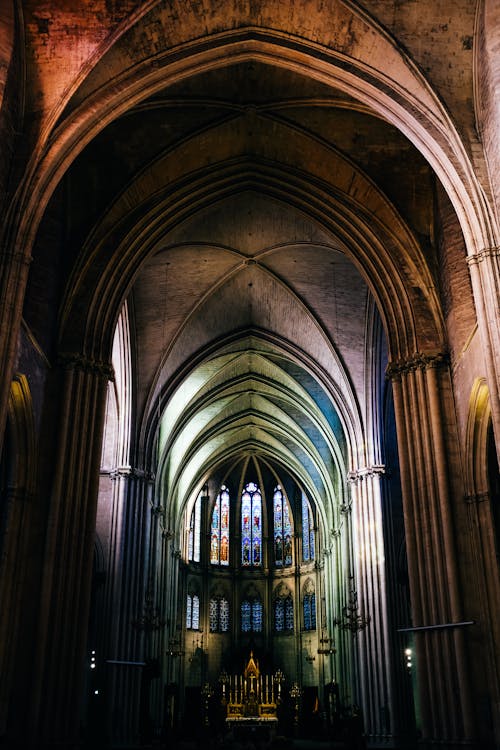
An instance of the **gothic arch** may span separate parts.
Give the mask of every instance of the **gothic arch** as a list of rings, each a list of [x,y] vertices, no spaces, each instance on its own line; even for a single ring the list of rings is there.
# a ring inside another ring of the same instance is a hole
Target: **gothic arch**
[[[349,211],[320,188],[311,194],[311,184],[305,175],[297,175],[274,165],[234,164],[230,162],[193,176],[189,184],[189,201],[186,194],[184,182],[180,180],[177,192],[171,189],[159,205],[157,194],[153,205],[140,207],[140,211],[129,213],[123,226],[114,228],[112,240],[106,236],[99,244],[99,258],[106,258],[106,267],[92,265],[89,258],[82,262],[84,277],[75,275],[72,282],[77,285],[68,292],[61,318],[60,347],[62,351],[85,351],[97,360],[107,360],[114,323],[124,298],[145,259],[153,252],[158,243],[183,220],[213,203],[215,195],[220,200],[242,189],[257,189],[263,194],[297,207],[333,234],[339,247],[358,265],[377,300],[379,311],[384,320],[392,358],[397,360],[409,357],[419,350],[439,352],[443,345],[442,320],[427,273],[419,272],[418,253],[409,233],[402,239],[373,224],[373,217],[363,216],[359,206],[352,205]],[[416,258],[408,265],[396,267],[397,258],[403,258],[403,246],[406,251],[412,247]],[[76,308],[87,311],[83,330],[74,325],[72,311]],[[90,258],[96,257],[97,248],[90,248]],[[386,250],[395,246],[394,257]]]
[[[243,60],[255,59],[294,70],[334,85],[364,104],[402,131],[428,160],[445,187],[459,217],[469,255],[498,244],[498,230],[481,186],[475,177],[459,136],[444,108],[416,67],[396,48],[390,37],[367,16],[339,1],[331,5],[332,23],[325,22],[326,8],[322,8],[322,30],[318,29],[314,42],[293,36],[288,28],[289,18],[269,19],[269,28],[254,27],[239,7],[229,10],[225,21],[241,27],[212,34],[208,46],[205,39],[189,39],[190,22],[196,29],[200,19],[192,18],[193,9],[171,7],[171,13],[184,23],[169,24],[165,46],[168,52],[159,53],[151,39],[144,59],[124,66],[126,73],[116,74],[115,67],[130,40],[126,33],[102,59],[114,73],[112,81],[94,81],[90,75],[80,89],[83,105],[75,98],[76,106],[69,107],[69,114],[41,147],[39,159],[32,164],[31,179],[26,181],[15,213],[26,217],[22,227],[22,247],[30,248],[41,215],[55,186],[74,158],[100,130],[131,107],[170,83],[210,68],[220,67]],[[361,43],[349,51],[332,30],[345,28],[350,22],[361,36],[376,39],[364,51]],[[395,76],[391,80],[383,70],[389,63],[405,84],[404,89]],[[325,40],[325,28],[334,36]],[[117,60],[106,60],[115,52]],[[312,24],[308,18],[303,27],[307,28]],[[99,121],[95,117],[95,111],[100,111]],[[219,29],[218,21],[209,19]]]

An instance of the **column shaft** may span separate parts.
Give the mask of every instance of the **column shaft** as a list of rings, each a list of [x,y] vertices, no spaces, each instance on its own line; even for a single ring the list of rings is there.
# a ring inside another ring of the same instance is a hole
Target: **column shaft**
[[[451,503],[452,492],[449,474],[449,456],[454,435],[447,430],[452,421],[446,417],[447,394],[452,391],[449,372],[441,357],[424,357],[418,354],[414,360],[397,367],[394,382],[394,397],[399,451],[413,618],[413,626],[429,626],[463,621],[459,584],[459,571],[454,539],[454,521]],[[453,628],[423,631],[415,633],[423,738],[432,742],[454,742],[471,741],[474,735],[474,725],[463,630]]]
[[[34,671],[32,742],[37,745],[72,746],[77,741],[90,595],[99,471],[108,371],[79,362],[78,366],[72,362],[63,374],[62,403],[45,546],[38,639],[39,646]]]

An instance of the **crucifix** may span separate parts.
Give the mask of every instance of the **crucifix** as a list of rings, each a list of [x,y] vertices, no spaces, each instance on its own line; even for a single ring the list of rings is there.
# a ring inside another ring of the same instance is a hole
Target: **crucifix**
[[[254,686],[252,681],[255,680],[256,680],[256,676],[254,674],[250,674],[249,676],[250,684],[250,693],[254,693]]]

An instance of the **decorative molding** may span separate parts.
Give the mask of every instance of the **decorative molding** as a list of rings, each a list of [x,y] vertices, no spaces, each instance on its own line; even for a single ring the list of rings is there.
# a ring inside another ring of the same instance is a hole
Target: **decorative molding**
[[[78,353],[59,353],[57,361],[58,365],[67,370],[75,369],[81,372],[96,374],[108,380],[113,381],[115,377],[114,369],[111,363],[97,360]]]
[[[350,471],[347,476],[347,481],[350,483],[355,483],[363,481],[365,478],[370,477],[384,475],[386,474],[386,469],[385,465],[379,464],[374,464],[374,465],[367,467],[362,468],[354,471]]]
[[[466,259],[469,266],[478,264],[489,258],[500,257],[500,247],[491,246],[493,247],[487,247],[482,250],[467,257]]]
[[[346,515],[350,514],[350,513],[352,509],[352,500],[347,501],[349,502],[343,503],[339,506],[339,510],[341,514]]]
[[[116,467],[108,472],[110,479],[112,480],[128,478],[138,479],[142,479],[146,481],[154,481],[155,475],[142,469],[129,466],[119,466],[121,467]]]
[[[405,360],[396,360],[388,364],[386,370],[386,378],[391,380],[400,378],[402,374],[407,374],[419,370],[426,370],[431,368],[446,367],[449,365],[449,354],[443,352],[432,355],[426,355],[417,351],[413,356]]]

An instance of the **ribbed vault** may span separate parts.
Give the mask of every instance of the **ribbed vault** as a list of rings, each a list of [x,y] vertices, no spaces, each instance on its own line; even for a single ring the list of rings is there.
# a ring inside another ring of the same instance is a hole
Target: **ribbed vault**
[[[209,358],[193,369],[172,394],[162,416],[160,433],[161,485],[169,499],[169,511],[174,522],[181,517],[184,504],[205,479],[218,471],[221,464],[245,455],[257,454],[272,457],[294,475],[320,507],[331,507],[335,498],[341,498],[346,458],[345,438],[332,396],[298,363],[293,377],[285,365],[293,361],[276,347],[266,346],[255,336],[239,340],[237,350],[226,346],[224,353]]]

